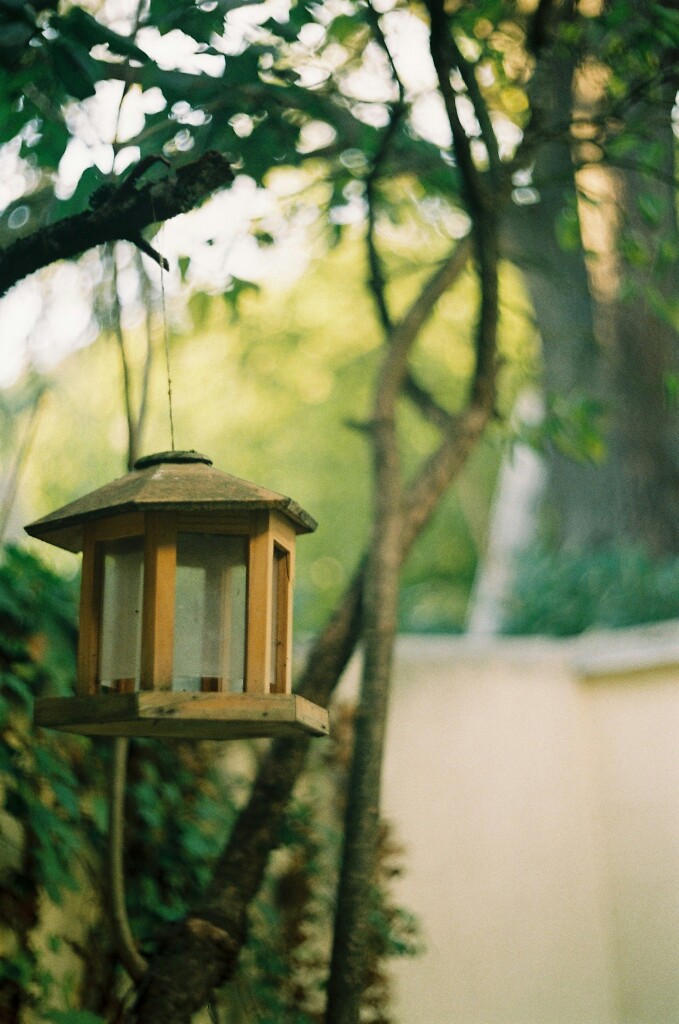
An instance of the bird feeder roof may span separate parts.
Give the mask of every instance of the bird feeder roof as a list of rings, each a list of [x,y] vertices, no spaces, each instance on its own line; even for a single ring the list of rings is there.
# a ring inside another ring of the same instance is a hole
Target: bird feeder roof
[[[262,510],[277,511],[290,521],[298,534],[312,532],[317,525],[314,519],[292,499],[214,468],[210,459],[196,452],[178,452],[159,453],[138,459],[132,472],[103,486],[26,526],[29,535],[75,552],[83,549],[83,525],[90,521],[131,512],[159,511],[212,512],[242,512]]]

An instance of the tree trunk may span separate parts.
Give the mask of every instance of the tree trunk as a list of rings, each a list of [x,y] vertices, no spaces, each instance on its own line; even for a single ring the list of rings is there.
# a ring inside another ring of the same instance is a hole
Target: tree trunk
[[[369,949],[370,898],[377,862],[380,815],[381,776],[394,642],[396,635],[402,526],[399,454],[394,421],[395,394],[391,394],[384,410],[377,401],[373,430],[374,444],[375,515],[371,549],[367,564],[364,592],[364,662],[360,700],[355,719],[354,746],[349,779],[343,850],[328,992],[326,1024],[357,1024],[364,990]]]
[[[566,249],[560,240],[559,225],[576,216],[577,198],[574,167],[568,138],[560,134],[542,147],[535,165],[533,181],[540,200],[530,205],[511,205],[504,222],[505,249],[523,273],[542,341],[543,385],[548,405],[552,395],[576,401],[583,396],[606,403],[610,394],[609,367],[596,338],[595,313],[583,250],[575,237]],[[618,531],[622,518],[622,497],[616,484],[617,476],[610,454],[603,464],[574,460],[552,447],[548,451],[546,484],[550,531],[557,547],[588,547],[607,540]],[[576,66],[572,55],[562,54],[545,63],[537,88],[550,125],[568,125],[573,109],[569,87]]]
[[[630,156],[644,162],[650,145],[655,156],[654,173],[604,169],[596,171],[596,208],[579,203],[575,172],[568,139],[553,140],[540,151],[533,177],[541,199],[532,206],[513,206],[505,221],[506,247],[522,268],[542,336],[545,394],[592,399],[604,405],[606,456],[600,464],[569,458],[552,447],[548,451],[547,497],[552,539],[558,548],[583,548],[618,542],[642,543],[657,556],[679,550],[678,414],[666,401],[666,378],[679,371],[676,329],[657,310],[675,294],[679,275],[669,253],[676,252],[677,229],[674,208],[674,144],[670,119],[672,101],[668,90],[663,102],[640,103],[634,117],[644,128],[645,141]],[[540,83],[542,101],[547,97],[555,123],[568,123],[573,99],[563,83],[571,80],[574,68],[572,59],[554,59]],[[593,236],[599,257],[588,269],[582,244],[562,245],[555,227],[559,222],[573,224],[578,209],[588,247]],[[588,187],[592,179],[585,174],[581,183]]]
[[[621,471],[626,535],[657,555],[679,552],[679,410],[676,396],[668,401],[668,384],[679,375],[679,335],[671,319],[671,305],[679,292],[679,241],[675,203],[675,144],[670,118],[676,85],[658,97],[638,105],[634,117],[640,137],[629,162],[649,169],[614,169],[611,178],[620,213],[617,235],[621,289],[605,312],[611,331],[615,391],[613,441]]]

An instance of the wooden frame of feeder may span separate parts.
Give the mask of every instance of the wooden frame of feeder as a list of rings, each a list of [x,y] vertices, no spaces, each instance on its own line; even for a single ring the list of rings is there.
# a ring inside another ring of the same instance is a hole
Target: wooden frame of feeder
[[[35,722],[40,726],[93,735],[154,736],[218,739],[257,736],[293,735],[301,731],[323,736],[328,733],[328,711],[291,692],[292,600],[296,533],[315,527],[310,517],[300,526],[284,507],[216,509],[174,499],[173,506],[108,510],[106,516],[66,517],[66,527],[56,514],[28,528],[31,533],[83,553],[76,697],[43,698],[36,701]],[[201,676],[199,692],[172,689],[175,627],[175,593],[178,537],[183,533],[243,538],[247,546],[243,693],[225,692],[224,678]],[[113,679],[112,692],[101,693],[100,671],[104,604],[104,557],[106,544],[131,538],[143,539],[143,577],[139,687],[135,690],[136,678]],[[74,521],[80,518],[77,540],[72,539]],[[55,521],[48,538],[42,523]],[[228,481],[237,479],[218,474]]]

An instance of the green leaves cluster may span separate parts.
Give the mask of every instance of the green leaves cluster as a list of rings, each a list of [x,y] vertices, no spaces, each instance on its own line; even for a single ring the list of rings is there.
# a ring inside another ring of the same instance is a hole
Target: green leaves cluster
[[[88,763],[86,743],[74,738],[55,739],[48,734],[38,743],[31,726],[33,699],[42,693],[66,693],[70,688],[75,651],[74,586],[54,576],[26,553],[11,547],[0,564],[0,795],[0,906],[6,931],[3,940],[7,945],[0,960],[0,1007],[27,1005],[48,1010],[59,982],[39,956],[37,939],[43,892],[52,904],[60,906],[66,892],[78,889],[87,874],[88,852],[100,841],[105,820],[101,797],[96,794],[102,782],[101,771]],[[58,934],[42,938],[56,948],[60,942]]]
[[[518,424],[513,440],[525,443],[545,456],[555,452],[574,460],[597,464],[602,462],[606,455],[606,432],[607,410],[605,405],[598,400],[579,394],[569,396],[553,394],[546,397],[544,415],[539,421]]]
[[[520,557],[511,597],[507,606],[504,632],[517,635],[543,634],[557,636],[572,636],[592,627],[616,628],[671,619],[679,616],[679,561],[677,557],[655,560],[642,548],[629,545],[610,545],[599,549],[555,552],[542,547],[531,550]]]
[[[229,1018],[236,1024],[249,1024],[253,1019],[266,1024],[324,1024],[325,994],[332,937],[331,933],[339,870],[345,779],[353,727],[353,709],[343,705],[337,709],[329,746],[317,746],[311,753],[310,765],[291,805],[281,835],[281,844],[261,892],[251,907],[248,941],[228,1000]],[[389,825],[382,823],[375,876],[370,890],[369,937],[366,946],[367,987],[362,1001],[365,1020],[391,1022],[392,985],[387,963],[395,957],[419,955],[423,950],[418,923],[413,914],[395,903],[390,894],[391,882],[401,874],[405,854]]]
[[[24,1006],[53,1024],[97,1024],[110,1013],[119,968],[104,913],[107,812],[106,779],[111,750],[108,742],[32,729],[32,704],[37,695],[72,693],[75,658],[75,581],[65,581],[24,551],[8,547],[0,564],[0,918],[0,1019]],[[165,924],[181,918],[202,893],[248,788],[257,754],[244,745],[239,767],[225,770],[221,762],[222,744],[136,741],[130,750],[126,815],[127,900],[134,934],[145,954],[152,954]],[[327,969],[332,904],[341,837],[335,811],[340,801],[346,751],[328,755],[319,750],[293,803],[281,836],[280,851],[252,913],[251,931],[238,984],[271,1022],[285,1019],[304,1024],[315,1022]],[[375,926],[381,936],[376,959],[417,951],[411,917],[388,902],[388,870],[375,891]],[[83,935],[73,931],[73,898],[87,904],[90,921]],[[59,966],[65,953],[76,949],[81,961],[79,971]]]

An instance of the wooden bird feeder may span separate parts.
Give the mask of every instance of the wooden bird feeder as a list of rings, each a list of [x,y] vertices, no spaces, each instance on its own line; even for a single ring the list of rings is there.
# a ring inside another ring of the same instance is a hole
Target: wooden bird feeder
[[[141,458],[131,473],[25,527],[29,535],[83,555],[76,696],[36,700],[35,721],[37,725],[91,735],[150,736],[220,739],[261,736],[328,733],[328,711],[291,692],[292,588],[296,534],[314,531],[317,523],[291,499],[216,470],[209,459],[195,452],[168,452]]]

